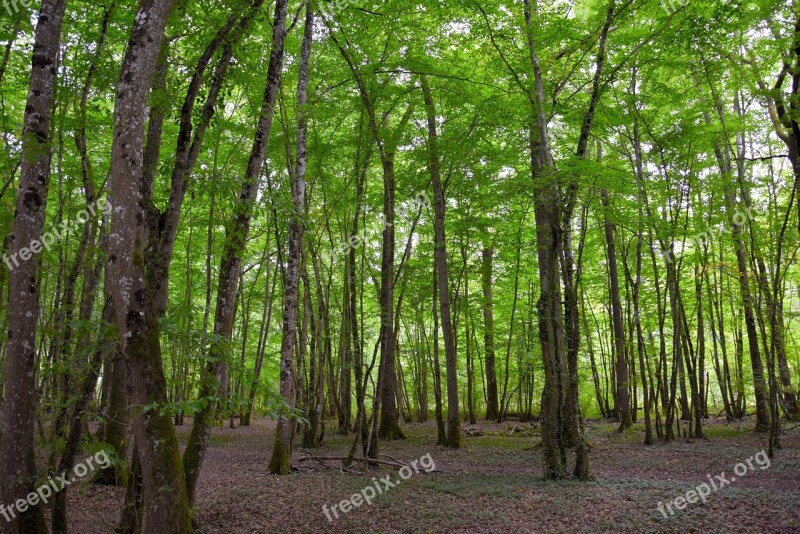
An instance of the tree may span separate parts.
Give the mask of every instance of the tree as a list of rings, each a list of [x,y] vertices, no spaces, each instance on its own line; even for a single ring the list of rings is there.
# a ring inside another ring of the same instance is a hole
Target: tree
[[[285,402],[291,407],[294,402],[294,371],[293,362],[296,337],[298,305],[298,282],[300,271],[301,255],[304,250],[304,232],[305,180],[307,160],[307,121],[306,114],[309,61],[313,37],[314,13],[312,5],[306,4],[305,27],[299,69],[297,99],[296,165],[292,180],[292,198],[293,206],[292,219],[289,225],[288,253],[284,289],[284,307],[281,352],[281,394]],[[285,475],[291,471],[291,460],[294,432],[294,422],[287,414],[280,416],[275,435],[275,441],[269,467],[269,472]]]
[[[46,202],[51,171],[51,148],[50,123],[57,70],[56,66],[65,7],[65,0],[43,0],[36,27],[28,95],[24,115],[20,179],[12,230],[10,252],[16,267],[9,266],[8,336],[4,374],[5,380],[5,395],[2,413],[2,434],[0,438],[0,483],[3,501],[9,504],[25,498],[34,488],[37,477],[34,446],[34,429],[36,420],[35,353],[39,307],[40,280],[38,264],[30,255],[39,253],[47,236],[43,235]],[[8,532],[47,533],[47,528],[41,504],[36,505],[12,518],[8,525]]]
[[[241,259],[249,233],[253,208],[257,195],[263,165],[272,127],[276,98],[280,84],[284,50],[287,4],[286,0],[276,1],[272,37],[272,45],[267,75],[267,81],[255,136],[244,176],[234,209],[234,216],[226,232],[225,246],[220,264],[213,332],[215,340],[211,346],[211,353],[203,377],[200,396],[207,398],[212,395],[226,394],[231,339],[237,299],[238,283],[241,272]],[[189,497],[193,503],[197,479],[210,435],[209,422],[217,403],[207,401],[206,405],[199,411],[193,425],[189,443],[183,457],[183,464],[186,472]],[[261,4],[255,3],[254,10]]]
[[[628,370],[628,361],[626,351],[626,344],[622,316],[622,309],[620,296],[617,263],[615,235],[615,224],[611,222],[609,213],[610,207],[608,192],[604,189],[601,193],[605,210],[605,235],[609,268],[610,290],[613,326],[613,336],[615,352],[616,378],[617,393],[616,398],[617,404],[616,408],[620,425],[620,431],[632,427],[632,422],[629,395]]]
[[[494,253],[493,249],[485,247],[482,252],[482,274],[483,296],[484,336],[484,344],[486,375],[486,387],[487,403],[486,420],[499,420],[500,414],[498,396],[497,378],[495,364],[494,320],[492,287],[492,261]]]
[[[151,236],[147,221],[148,198],[144,173],[144,149],[143,144],[148,97],[165,28],[172,5],[171,0],[143,0],[132,29],[120,76],[115,108],[115,128],[111,156],[111,204],[113,212],[109,240],[108,275],[112,281],[111,291],[122,350],[129,376],[129,399],[140,408],[134,416],[134,431],[142,479],[143,517],[142,530],[166,529],[172,532],[192,532],[183,468],[180,458],[175,430],[170,417],[160,410],[167,399],[151,273],[147,272],[146,251]]]
[[[430,155],[429,167],[433,182],[435,218],[435,251],[436,271],[438,275],[439,305],[445,349],[447,373],[448,410],[447,417],[447,446],[458,449],[461,444],[461,434],[458,393],[456,353],[453,328],[451,319],[445,227],[445,196],[441,181],[435,108],[427,77],[423,75],[420,80],[427,112],[428,140]]]

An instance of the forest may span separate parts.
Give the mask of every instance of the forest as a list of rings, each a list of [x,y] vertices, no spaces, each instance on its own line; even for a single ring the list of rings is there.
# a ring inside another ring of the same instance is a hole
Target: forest
[[[800,1],[791,0],[86,0],[0,0],[0,531],[12,534],[332,532],[800,532]]]

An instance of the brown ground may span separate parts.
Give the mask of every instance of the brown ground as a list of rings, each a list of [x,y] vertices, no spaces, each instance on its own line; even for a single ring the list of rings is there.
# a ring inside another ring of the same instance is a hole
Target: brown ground
[[[435,427],[431,424],[403,425],[409,440],[382,444],[382,452],[407,462],[431,453],[438,472],[415,474],[379,497],[369,506],[364,504],[329,522],[322,510],[373,484],[372,478],[392,474],[392,481],[400,480],[397,470],[389,467],[359,475],[334,469],[304,470],[287,477],[270,476],[264,471],[270,457],[274,423],[261,419],[251,428],[215,428],[199,484],[197,510],[198,534],[222,533],[307,532],[355,533],[360,532],[504,532],[743,532],[800,533],[800,430],[790,430],[781,438],[784,446],[766,470],[756,468],[708,497],[707,503],[691,504],[666,520],[656,508],[659,501],[670,501],[722,471],[729,480],[736,465],[764,449],[766,437],[750,432],[751,422],[741,426],[718,421],[708,424],[709,440],[679,440],[668,445],[642,446],[642,428],[620,435],[609,422],[589,422],[589,435],[592,443],[591,468],[597,480],[588,484],[572,481],[553,483],[541,480],[538,427],[519,424],[511,436],[512,423],[464,425],[482,436],[465,436],[463,449],[455,451],[435,446]],[[69,505],[71,533],[113,533],[125,491],[86,484],[70,488]],[[351,439],[329,434],[322,449],[311,451],[314,455],[340,455],[346,452]],[[179,427],[179,437],[185,441],[190,426]]]

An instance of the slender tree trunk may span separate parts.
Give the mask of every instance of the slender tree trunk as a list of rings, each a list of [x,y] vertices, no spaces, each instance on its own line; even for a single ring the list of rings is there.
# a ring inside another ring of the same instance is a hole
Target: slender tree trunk
[[[695,298],[695,303],[697,307],[697,345],[695,355],[695,375],[697,383],[694,402],[695,430],[695,438],[703,438],[702,422],[706,415],[707,410],[705,396],[705,331],[703,297],[702,285],[703,280],[701,269],[697,267],[695,277],[695,285],[696,289]],[[707,264],[707,253],[704,253],[702,268],[704,269]]]
[[[637,237],[636,256],[636,271],[633,292],[633,300],[634,320],[635,324],[640,373],[643,395],[643,406],[645,426],[645,445],[650,445],[654,443],[653,439],[651,419],[651,400],[649,395],[647,370],[646,363],[646,352],[641,323],[640,310],[640,294],[642,282],[642,249],[643,241],[642,222],[643,216],[642,209],[640,206],[639,213],[639,224]]]
[[[89,404],[95,391],[102,363],[108,353],[118,351],[117,337],[108,335],[105,328],[100,328],[101,341],[88,362],[84,362],[87,369],[77,392],[72,414],[68,420],[70,424],[65,446],[60,459],[57,472],[62,473],[73,468],[75,457],[80,449],[87,420]],[[97,285],[103,266],[102,258],[97,258],[95,266],[85,269],[83,290],[79,317],[81,321],[91,321]],[[54,496],[51,518],[53,534],[67,532],[66,498],[68,488],[63,488]],[[109,289],[105,289],[106,298],[102,314],[104,326],[113,323],[114,318]],[[109,214],[105,213],[101,230],[101,250],[108,250],[106,231]],[[79,344],[85,346],[90,342],[88,332],[79,340]],[[87,221],[93,228],[90,233],[95,234],[97,230],[95,221]],[[93,187],[87,190],[87,198],[93,198]],[[96,236],[92,235],[92,243]]]
[[[272,47],[267,74],[267,82],[255,136],[242,186],[235,206],[233,219],[226,233],[225,245],[220,266],[217,291],[217,301],[214,320],[214,335],[219,341],[211,346],[212,357],[202,374],[200,396],[204,398],[225,393],[233,323],[236,309],[236,297],[238,290],[238,279],[241,268],[241,257],[246,246],[250,223],[273,121],[274,107],[279,85],[285,38],[286,0],[277,0],[275,7]],[[208,402],[195,416],[190,437],[182,459],[186,474],[186,481],[190,502],[194,503],[197,480],[210,437],[210,423],[217,406],[216,402]]]
[[[460,417],[458,401],[457,360],[453,328],[451,317],[445,229],[445,196],[441,180],[435,108],[427,78],[424,74],[421,81],[427,113],[429,156],[429,166],[433,182],[434,193],[435,259],[439,286],[440,312],[445,349],[447,374],[447,391],[448,399],[446,443],[448,447],[459,448],[461,444],[461,434]]]
[[[381,397],[381,407],[378,437],[387,440],[404,439],[405,437],[399,425],[399,415],[396,398],[397,386],[395,343],[394,328],[394,278],[395,234],[394,226],[395,216],[395,184],[394,163],[392,159],[383,158],[384,186],[382,249],[380,295],[381,319],[380,339],[381,355],[381,389],[378,393]]]
[[[603,398],[603,393],[601,387],[600,378],[596,362],[594,347],[592,340],[592,335],[588,325],[584,291],[581,291],[580,295],[581,309],[581,313],[584,323],[583,327],[586,337],[586,344],[590,359],[590,363],[596,399],[602,418],[607,418],[608,414],[605,408],[606,403]]]
[[[30,80],[23,121],[21,171],[11,238],[10,271],[8,309],[8,338],[4,371],[5,389],[0,440],[0,484],[4,503],[13,503],[26,497],[34,488],[37,478],[34,448],[34,429],[36,422],[35,352],[39,304],[40,277],[38,260],[29,256],[41,252],[51,165],[50,116],[56,82],[56,68],[65,4],[65,0],[43,0],[35,32]],[[48,532],[42,506],[37,504],[6,523],[6,532],[32,534]]]
[[[351,465],[356,453],[360,450],[364,454],[364,441],[363,436],[366,431],[366,410],[365,403],[366,385],[361,338],[358,321],[358,288],[356,283],[357,273],[356,251],[355,247],[349,247],[347,262],[347,278],[349,305],[347,306],[349,326],[349,333],[352,339],[353,355],[353,364],[356,393],[356,420],[354,430],[354,439],[347,459],[343,462],[345,466]],[[356,201],[350,238],[358,234],[365,184],[370,158],[370,149],[371,143],[367,143],[362,165],[361,152],[363,133],[363,112],[359,125],[358,149],[356,156]]]
[[[298,282],[301,258],[304,248],[304,230],[303,215],[305,207],[305,181],[307,158],[307,119],[306,114],[309,62],[313,37],[314,12],[311,4],[306,4],[305,26],[300,58],[297,96],[296,166],[292,178],[292,189],[293,211],[289,226],[288,250],[284,292],[284,306],[281,354],[280,387],[282,397],[288,406],[293,406],[295,401],[293,357],[296,340],[298,301]],[[282,414],[278,419],[272,455],[268,468],[269,473],[285,475],[291,472],[292,449],[296,423],[288,416]],[[281,0],[283,4],[283,17],[285,21],[286,7],[286,0]]]
[[[483,296],[484,336],[484,356],[486,371],[486,395],[487,409],[486,416],[487,420],[497,421],[500,416],[495,358],[494,321],[492,279],[493,249],[485,246],[482,253],[482,274]]]
[[[441,383],[441,374],[439,358],[439,308],[438,301],[440,293],[439,288],[438,266],[434,261],[433,278],[433,307],[432,311],[433,319],[433,360],[432,364],[433,370],[435,405],[435,416],[437,427],[437,445],[446,445],[447,441],[446,430],[443,414],[443,404]]]
[[[568,416],[563,423],[564,444],[571,447],[578,444],[580,431],[578,357],[580,342],[580,322],[578,314],[578,288],[580,281],[580,265],[576,265],[573,244],[573,219],[578,193],[578,180],[576,175],[569,183],[565,193],[564,209],[562,213],[563,224],[561,260],[564,289],[564,320],[566,340],[566,354],[569,376],[569,392],[566,409]],[[606,59],[606,46],[608,34],[614,18],[615,0],[610,0],[606,18],[598,39],[598,48],[595,60],[595,70],[588,107],[584,116],[577,145],[576,156],[584,160],[588,154],[589,140],[593,127],[596,111],[603,87],[602,76]]]
[[[728,394],[729,388],[727,381],[727,375],[723,373],[719,357],[719,347],[721,339],[717,332],[714,308],[714,296],[707,270],[704,275],[707,289],[707,296],[709,316],[709,324],[712,336],[712,344],[713,364],[719,387],[727,420],[729,421],[734,419],[731,403]]]
[[[394,135],[381,133],[382,122],[388,122],[389,116],[383,121],[379,122],[374,103],[369,94],[359,67],[354,62],[331,28],[331,38],[341,53],[353,75],[366,111],[370,128],[381,159],[384,191],[383,200],[383,222],[381,264],[381,276],[379,300],[381,310],[380,347],[381,360],[379,367],[380,420],[378,427],[378,437],[387,440],[406,438],[399,425],[399,414],[397,404],[397,387],[394,322],[395,248],[395,165],[394,160],[397,147],[397,136],[403,129],[410,119],[413,108],[409,107],[399,124]],[[372,452],[376,453],[378,447],[373,447]]]
[[[156,252],[152,254],[154,288],[156,296],[156,308],[161,316],[166,312],[168,297],[169,271],[173,256],[173,251],[180,220],[180,212],[188,187],[188,179],[192,172],[200,153],[208,126],[214,114],[224,80],[233,57],[233,44],[240,39],[254,16],[258,13],[264,0],[253,0],[245,15],[240,17],[240,10],[231,13],[225,23],[216,33],[201,55],[195,67],[181,108],[180,123],[170,184],[169,201],[167,210],[158,216],[158,238],[153,247]],[[204,74],[215,54],[221,47],[222,52],[212,73],[208,93],[197,124],[192,125],[193,111],[204,80]],[[158,150],[159,146],[154,146],[153,150]]]
[[[353,368],[352,337],[350,331],[350,287],[348,282],[350,265],[348,255],[344,263],[344,273],[342,283],[342,316],[340,332],[340,348],[339,353],[340,357],[339,374],[339,403],[341,407],[338,418],[339,425],[338,432],[342,435],[348,435],[351,429],[352,407],[352,384]]]
[[[329,357],[330,348],[329,344],[330,332],[328,327],[326,298],[322,288],[321,275],[316,255],[311,251],[311,257],[314,273],[317,309],[315,333],[316,343],[316,355],[312,349],[310,361],[310,366],[308,392],[306,404],[308,423],[304,429],[303,443],[304,447],[319,447],[322,443],[324,436],[323,403],[323,387],[325,380],[325,362]]]
[[[500,397],[500,420],[505,420],[507,416],[508,406],[513,392],[507,396],[508,392],[508,384],[510,373],[510,357],[512,348],[517,307],[519,298],[519,278],[522,237],[522,224],[527,215],[527,212],[522,218],[516,238],[515,264],[514,271],[514,293],[513,293],[511,314],[509,324],[509,332],[506,347],[506,352],[504,366],[504,377],[502,393]],[[571,446],[569,440],[572,433],[562,428],[561,434],[564,439],[565,446]],[[569,427],[569,422],[563,419],[562,424]]]
[[[278,277],[272,268],[272,261],[267,259],[267,267],[263,308],[264,308],[254,369],[253,379],[249,386],[247,405],[243,414],[241,421],[241,426],[250,426],[252,414],[254,410],[255,400],[262,370],[265,353],[268,341],[272,318],[272,312],[275,293],[275,289]],[[268,237],[266,246],[269,250],[270,241]]]
[[[75,144],[81,158],[81,169],[87,210],[91,212],[95,209],[97,200],[91,160],[88,154],[86,138],[86,113],[89,94],[100,59],[104,50],[109,22],[114,6],[113,2],[105,11],[101,24],[101,31],[96,48],[93,54],[81,94],[79,106],[79,123],[75,133]],[[99,368],[104,360],[108,361],[107,355],[118,351],[117,343],[105,339],[100,349],[95,351],[95,359],[89,362],[89,368],[79,392],[78,399],[73,411],[72,422],[65,449],[60,460],[59,472],[71,469],[81,441],[86,420],[84,412],[95,389]],[[83,267],[83,283],[79,317],[81,321],[91,321],[97,285],[102,271],[103,263],[101,259],[92,260],[91,251]],[[55,496],[52,513],[52,528],[54,533],[67,531],[66,502],[66,488]],[[84,231],[86,246],[92,249],[97,242],[98,224],[94,216],[86,224]],[[105,290],[106,300],[103,312],[103,322],[112,324],[114,316],[109,297],[109,291]],[[116,471],[125,471],[110,466],[103,475],[104,481],[111,478],[116,484]],[[108,216],[103,218],[103,228],[100,233],[106,235]],[[107,240],[101,236],[101,250],[107,250]],[[86,345],[89,341],[87,333],[79,343]],[[111,456],[118,455],[115,448]],[[80,266],[76,260],[76,269]],[[82,251],[78,257],[84,256]],[[120,457],[124,457],[124,451]],[[118,466],[120,462],[114,462]]]
[[[734,178],[732,174],[731,155],[727,145],[721,146],[718,142],[714,148],[716,158],[723,180],[725,206],[734,246],[738,270],[739,286],[743,303],[744,318],[747,334],[754,385],[756,405],[756,431],[765,431],[769,429],[770,422],[768,409],[767,388],[764,376],[763,364],[758,341],[758,336],[754,306],[750,283],[750,272],[747,260],[747,253],[743,238],[743,229],[736,219],[739,204],[736,199],[733,183]],[[721,102],[718,97],[713,83],[709,79],[709,87],[714,99],[715,109],[724,127],[724,115]],[[704,112],[705,124],[712,125],[709,112]]]
[[[75,458],[80,449],[90,398],[96,387],[99,371],[105,351],[113,348],[116,340],[105,340],[95,351],[86,374],[77,393],[78,400],[74,408],[74,414],[66,442],[65,448],[62,453],[57,472],[62,473],[68,472],[73,469]],[[53,497],[52,526],[53,534],[67,534],[66,498],[68,488],[63,488]]]
[[[461,248],[462,260],[462,266],[464,278],[464,298],[463,305],[465,308],[465,317],[464,321],[465,331],[465,343],[467,366],[467,401],[468,415],[470,424],[477,424],[474,402],[474,360],[472,348],[471,330],[472,326],[472,310],[469,298],[469,280],[467,247],[468,243],[463,243]]]
[[[609,196],[607,190],[603,189],[601,195],[605,211],[605,237],[608,257],[612,314],[616,361],[616,388],[617,410],[619,415],[620,431],[632,427],[632,420],[629,397],[628,370],[628,365],[621,304],[620,298],[615,236],[616,226],[610,219],[610,211]]]

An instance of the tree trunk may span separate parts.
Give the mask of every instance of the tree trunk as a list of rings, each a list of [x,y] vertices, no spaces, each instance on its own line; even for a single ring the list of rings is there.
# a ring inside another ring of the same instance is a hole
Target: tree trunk
[[[265,286],[264,307],[254,370],[253,380],[249,386],[248,399],[246,408],[241,420],[241,426],[250,426],[252,414],[254,410],[255,399],[259,383],[272,320],[272,312],[275,293],[275,289],[278,278],[273,269],[271,260],[267,258],[267,268]],[[268,237],[267,242],[268,249],[270,241]]]
[[[643,222],[643,216],[642,209],[640,206],[639,211],[639,221],[636,250],[636,269],[633,293],[633,311],[636,333],[638,354],[643,396],[643,407],[645,426],[645,445],[650,445],[654,443],[653,439],[651,419],[651,400],[648,388],[648,378],[646,362],[646,354],[644,338],[642,331],[640,312],[640,294],[642,282],[642,256],[643,234],[642,228]]]
[[[467,249],[468,243],[462,243],[461,249],[463,274],[464,278],[464,296],[463,305],[465,309],[464,316],[465,343],[467,366],[467,403],[469,422],[471,424],[477,424],[474,402],[474,360],[472,348],[472,330],[473,326],[472,317],[472,310],[469,298],[469,273]]]
[[[447,375],[447,392],[448,400],[446,445],[452,448],[459,448],[461,444],[461,430],[458,400],[457,359],[450,309],[450,301],[445,228],[445,196],[441,180],[435,108],[427,78],[424,74],[421,81],[427,113],[429,156],[429,166],[433,182],[434,194],[435,258],[439,287],[439,309],[445,348]]]
[[[529,151],[533,186],[540,293],[537,305],[539,321],[539,336],[544,366],[545,382],[542,394],[542,456],[545,479],[560,479],[565,477],[566,453],[564,443],[560,434],[565,414],[565,406],[569,390],[564,333],[564,318],[561,295],[560,255],[563,237],[561,227],[562,215],[560,190],[555,174],[555,168],[550,147],[546,114],[543,78],[536,48],[531,0],[524,0],[523,6],[526,24],[527,41],[534,78],[534,88],[531,94],[532,115],[529,126]],[[587,463],[585,470],[588,474],[588,459],[584,456]]]
[[[314,13],[311,4],[307,4],[306,9],[304,34],[302,42],[297,92],[296,164],[292,179],[292,188],[293,212],[289,227],[287,266],[285,276],[283,325],[281,351],[280,390],[285,403],[291,408],[295,401],[293,360],[296,338],[298,303],[298,284],[301,258],[304,248],[304,228],[303,217],[305,206],[305,181],[307,158],[307,120],[305,107],[307,102],[308,73],[313,34]],[[295,431],[295,422],[288,414],[279,416],[272,454],[268,469],[269,473],[285,475],[291,472],[292,449]],[[283,21],[286,14],[286,0],[278,0],[282,3]]]
[[[111,162],[111,202],[113,213],[109,243],[108,275],[113,279],[112,295],[123,353],[130,378],[129,390],[131,402],[144,408],[135,416],[134,428],[141,470],[144,514],[142,527],[144,531],[163,530],[177,533],[192,532],[184,475],[174,428],[169,415],[160,413],[160,408],[167,400],[160,345],[160,337],[152,287],[145,264],[145,252],[150,238],[147,218],[149,198],[143,198],[146,184],[143,169],[143,154],[144,122],[147,115],[147,102],[166,23],[173,0],[143,0],[131,34],[123,64],[117,96]]]
[[[381,358],[379,368],[380,421],[378,427],[378,438],[387,440],[406,439],[399,425],[399,414],[397,404],[397,387],[394,322],[394,295],[395,275],[394,271],[395,255],[395,168],[394,160],[397,147],[397,135],[387,134],[385,139],[381,132],[381,128],[385,128],[384,122],[389,123],[389,114],[384,121],[379,121],[373,101],[368,93],[366,84],[358,67],[329,26],[331,38],[341,53],[353,75],[366,111],[370,128],[381,159],[384,189],[383,202],[383,222],[381,264],[381,277],[379,299],[381,312],[380,343],[380,352]],[[409,107],[399,124],[395,134],[401,132],[410,119],[413,108]]]
[[[441,373],[439,357],[439,307],[438,302],[440,293],[439,288],[439,279],[436,262],[434,260],[433,279],[433,306],[432,310],[433,320],[433,361],[432,363],[433,371],[435,406],[435,416],[437,427],[437,445],[446,445],[447,441],[446,429],[443,414],[443,404],[441,383]]]
[[[744,318],[747,333],[754,386],[756,405],[756,431],[767,431],[770,426],[769,409],[767,397],[767,390],[758,338],[753,298],[750,285],[750,274],[741,224],[736,221],[739,205],[735,196],[733,170],[731,162],[731,153],[728,145],[718,141],[714,146],[715,155],[723,181],[723,191],[727,217],[731,232],[738,269],[739,286],[743,303]],[[724,126],[724,114],[721,101],[718,97],[713,83],[709,79],[709,86],[714,102],[714,106],[720,120]],[[712,125],[709,112],[704,112],[704,118],[706,125]]]
[[[358,288],[356,282],[356,251],[354,247],[349,247],[347,259],[347,295],[349,302],[346,308],[348,312],[349,331],[352,341],[352,356],[356,393],[356,420],[354,428],[354,439],[347,459],[343,462],[346,467],[352,464],[355,454],[361,449],[362,454],[365,453],[363,436],[366,430],[366,409],[365,405],[366,385],[361,338],[358,320]],[[365,184],[371,153],[370,149],[371,143],[367,142],[362,165],[361,152],[363,133],[363,112],[359,124],[358,150],[356,156],[356,201],[350,238],[355,237],[358,233]]]
[[[0,438],[0,484],[4,503],[12,503],[24,498],[34,489],[37,479],[34,445],[34,429],[36,422],[35,354],[40,282],[38,260],[29,256],[41,252],[46,211],[46,203],[51,169],[50,118],[57,72],[56,65],[65,6],[65,0],[43,0],[35,32],[30,80],[23,121],[21,171],[12,230],[10,260],[14,262],[14,267],[8,264],[10,271],[8,309],[8,339],[5,356],[5,395],[2,413],[2,434]],[[6,526],[6,533],[48,533],[42,506],[38,504],[10,520]]]
[[[620,298],[615,236],[616,224],[611,221],[610,214],[609,196],[607,190],[603,188],[601,195],[605,212],[605,222],[604,227],[609,266],[610,290],[615,348],[617,407],[621,431],[632,426],[632,420],[629,397],[628,380],[628,363],[623,323],[621,302]]]
[[[566,408],[568,416],[563,425],[564,443],[568,446],[574,446],[578,443],[580,431],[578,357],[580,342],[580,322],[578,314],[578,287],[580,283],[580,265],[576,265],[573,246],[573,217],[577,201],[578,187],[578,180],[576,175],[570,182],[566,190],[563,214],[561,263],[564,288],[564,314],[566,341],[566,354],[569,376],[569,394]],[[606,18],[598,39],[598,48],[595,60],[595,70],[588,107],[582,122],[575,156],[584,160],[588,154],[590,137],[593,127],[596,111],[603,87],[601,79],[606,61],[606,44],[609,31],[614,18],[615,1],[611,0],[606,13]],[[580,243],[579,250],[584,245]]]
[[[495,359],[494,324],[492,277],[492,261],[494,252],[492,248],[484,247],[482,254],[482,274],[483,296],[484,336],[484,346],[486,374],[486,399],[487,405],[486,420],[497,421],[500,416]]]

